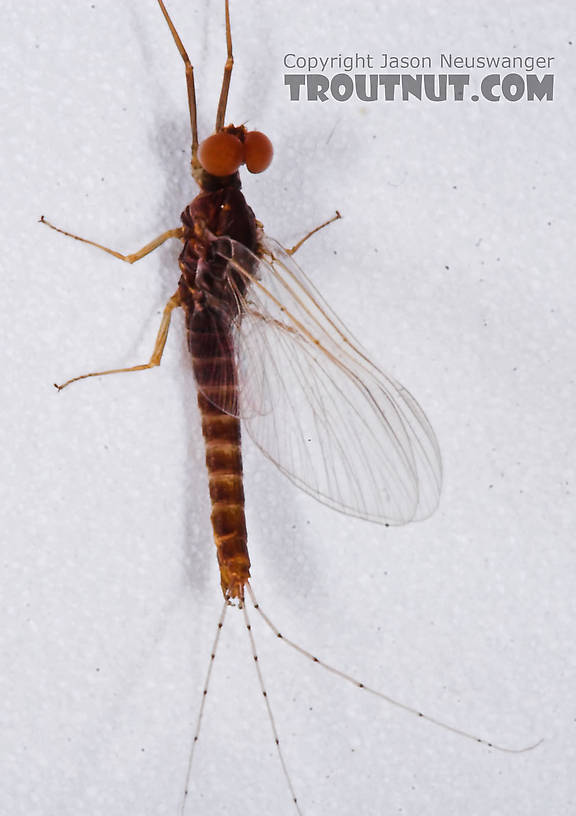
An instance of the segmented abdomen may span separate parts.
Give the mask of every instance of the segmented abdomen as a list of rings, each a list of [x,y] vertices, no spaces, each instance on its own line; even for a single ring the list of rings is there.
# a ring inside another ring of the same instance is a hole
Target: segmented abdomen
[[[237,411],[237,379],[229,329],[225,320],[209,310],[200,308],[190,316],[188,328],[188,342],[198,389],[198,403],[201,414],[212,510],[211,517],[221,576],[221,584],[225,597],[243,599],[245,585],[250,576],[244,504],[240,420],[227,410]]]

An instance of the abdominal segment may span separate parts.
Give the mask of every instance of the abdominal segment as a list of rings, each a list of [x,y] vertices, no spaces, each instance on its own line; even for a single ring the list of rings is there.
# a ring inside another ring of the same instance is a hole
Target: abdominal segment
[[[217,406],[223,404],[237,405],[235,365],[227,335],[230,331],[223,321],[214,320],[214,315],[206,315],[201,308],[189,319],[188,338],[198,390],[198,403],[202,419],[202,428],[206,450],[206,460],[212,509],[211,518],[221,576],[222,590],[226,599],[238,598],[241,603],[244,597],[244,587],[250,576],[244,503],[240,419]],[[213,355],[218,348],[220,353],[216,359]],[[214,402],[209,400],[212,392]],[[214,336],[219,331],[222,336]]]

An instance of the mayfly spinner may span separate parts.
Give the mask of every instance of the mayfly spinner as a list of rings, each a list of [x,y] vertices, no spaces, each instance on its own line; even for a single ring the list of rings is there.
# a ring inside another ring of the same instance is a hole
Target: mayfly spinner
[[[165,306],[153,353],[147,363],[77,376],[56,387],[61,389],[83,378],[144,370],[160,365],[174,308],[181,307],[186,315],[187,334],[201,415],[212,508],[211,518],[226,608],[233,600],[243,608],[247,591],[252,596],[244,505],[241,447],[241,424],[263,453],[300,488],[341,512],[388,525],[398,525],[429,516],[437,505],[441,487],[441,460],[436,437],[422,409],[406,389],[375,366],[354,342],[291,257],[303,241],[288,251],[266,237],[241,191],[239,169],[243,164],[252,174],[264,171],[272,161],[272,144],[262,132],[224,123],[233,62],[228,0],[225,4],[227,53],[214,133],[199,144],[194,76],[191,62],[162,0],[157,0],[185,66],[192,137],[192,174],[201,191],[182,213],[182,225],[166,231],[133,254],[125,255],[84,238],[73,237],[132,264],[174,237],[182,242],[179,286]],[[371,689],[376,695],[421,717],[426,716]],[[474,739],[478,738],[426,717],[444,728]],[[330,667],[327,668],[362,688],[366,686]],[[291,781],[280,753],[285,774],[296,804]],[[65,235],[70,235],[41,218],[42,222]],[[194,738],[195,745],[203,709],[203,702]],[[277,746],[278,739],[266,697]],[[279,638],[281,633],[263,616]]]
[[[224,597],[242,602],[250,575],[244,507],[240,421],[262,452],[291,480],[318,499],[342,512],[381,523],[396,525],[427,517],[437,506],[441,484],[441,461],[436,437],[420,406],[405,388],[378,369],[357,346],[291,257],[302,242],[289,251],[266,237],[241,191],[239,168],[244,164],[251,173],[262,173],[272,161],[272,143],[263,133],[224,123],[233,62],[229,9],[226,1],[227,56],[214,133],[199,144],[193,67],[162,1],[158,1],[185,65],[192,135],[192,174],[201,191],[182,213],[182,226],[166,231],[132,255],[126,255],[80,238],[129,263],[135,263],[172,237],[183,241],[178,289],[166,304],[150,362],[126,368],[89,373],[67,380],[59,389],[86,377],[143,370],[160,365],[174,308],[185,310],[188,341],[198,392],[212,505],[212,522]]]

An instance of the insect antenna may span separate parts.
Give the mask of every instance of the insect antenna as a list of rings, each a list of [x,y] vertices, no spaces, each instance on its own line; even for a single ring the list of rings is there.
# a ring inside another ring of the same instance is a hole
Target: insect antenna
[[[203,689],[200,707],[192,740],[190,747],[184,787],[180,810],[180,816],[184,816],[188,795],[195,749],[199,738],[211,676],[221,633],[224,624],[226,612],[229,604],[225,600],[218,622],[216,632],[213,643]]]
[[[249,636],[254,663],[261,691],[265,701],[270,724],[279,759],[294,805],[299,816],[303,816],[302,812],[299,806],[292,781],[282,752],[274,717],[268,695],[265,686],[257,652],[252,628],[249,619],[246,605],[244,602],[243,610],[246,628]],[[248,586],[253,601],[251,588]]]
[[[498,744],[466,731],[462,730],[389,696],[383,692],[370,687],[343,671],[321,660],[298,644],[285,637],[263,611],[257,601],[249,582],[246,586],[255,609],[277,638],[281,640],[296,651],[318,665],[349,683],[397,708],[415,716],[449,732],[496,750],[507,753],[519,754],[532,750],[537,747],[543,742],[543,738],[533,744],[519,748],[512,748]]]

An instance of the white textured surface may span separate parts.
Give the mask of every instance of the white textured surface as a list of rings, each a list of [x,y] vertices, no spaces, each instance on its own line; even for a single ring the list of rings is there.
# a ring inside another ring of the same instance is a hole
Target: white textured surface
[[[294,2],[284,5],[247,0],[232,6],[236,61],[229,119],[263,129],[276,143],[276,159],[270,171],[245,183],[246,196],[271,235],[288,244],[339,207],[345,218],[302,249],[300,262],[376,359],[415,392],[439,433],[447,477],[441,507],[431,521],[392,531],[342,517],[300,495],[253,452],[246,451],[246,482],[254,587],[264,607],[285,633],[342,669],[437,717],[502,743],[520,746],[545,736],[540,749],[518,756],[494,753],[396,712],[304,661],[256,627],[261,659],[289,767],[305,814],[562,816],[575,813],[574,490],[575,207],[574,138],[574,9],[569,2],[456,3]],[[3,59],[8,70],[2,127],[2,466],[3,482],[0,734],[2,757],[0,812],[9,816],[147,816],[177,813],[187,748],[220,604],[199,428],[180,319],[176,321],[161,371],[88,382],[57,395],[51,383],[90,369],[143,361],[151,349],[161,306],[177,285],[176,247],[165,247],[132,268],[36,225],[38,216],[128,252],[172,225],[194,192],[187,174],[189,142],[182,66],[154,2],[44,2],[3,10]],[[556,101],[546,104],[290,104],[283,83],[282,55],[287,52],[333,54],[363,51],[547,54],[556,56]],[[190,815],[292,813],[238,615],[232,610],[219,655],[195,768]],[[197,67],[202,132],[212,125],[224,54],[220,3],[175,0],[169,5]]]

